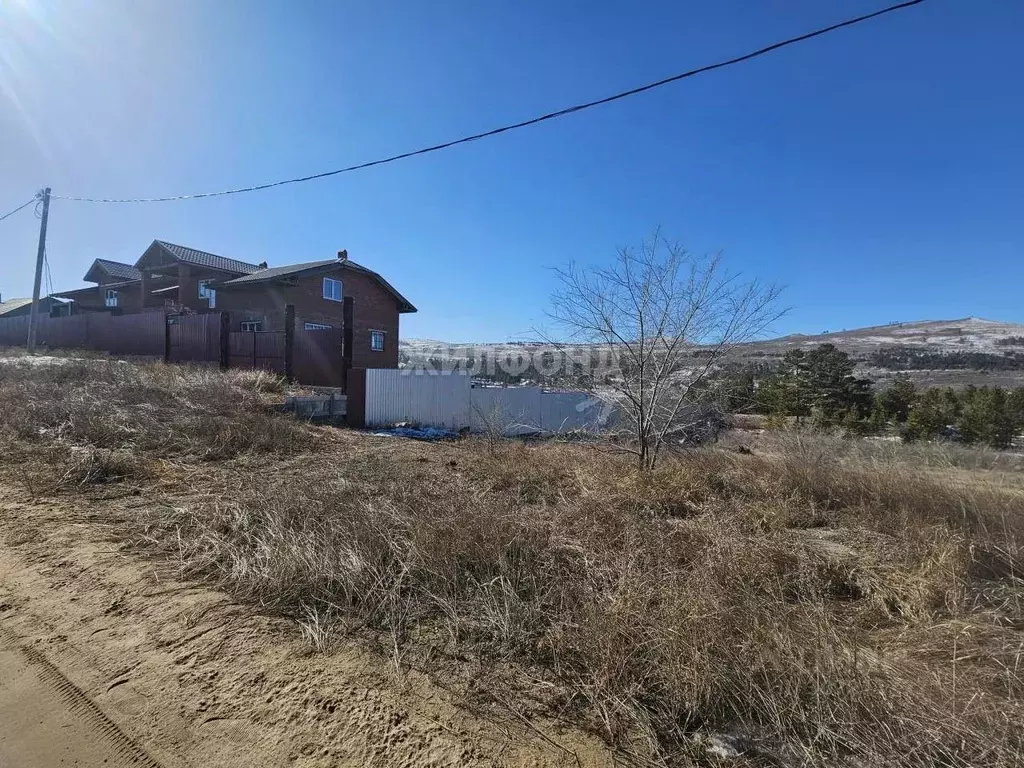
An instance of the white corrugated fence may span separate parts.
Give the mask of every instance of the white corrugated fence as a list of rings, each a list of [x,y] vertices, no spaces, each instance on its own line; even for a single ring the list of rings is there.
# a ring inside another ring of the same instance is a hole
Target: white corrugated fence
[[[371,369],[366,371],[366,394],[365,421],[367,426],[379,426],[407,422],[420,425],[458,430],[466,428],[479,432],[498,431],[508,435],[542,432],[597,431],[605,426],[608,414],[602,403],[586,393],[551,391],[538,387],[502,387],[474,386],[468,374],[417,370]]]

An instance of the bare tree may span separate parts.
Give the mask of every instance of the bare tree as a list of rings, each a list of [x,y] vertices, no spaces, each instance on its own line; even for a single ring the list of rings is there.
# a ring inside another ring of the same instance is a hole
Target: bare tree
[[[618,411],[619,446],[636,454],[640,467],[652,469],[667,441],[684,438],[708,418],[710,407],[717,401],[715,374],[736,346],[757,337],[784,312],[776,307],[781,288],[743,279],[723,267],[720,254],[698,257],[662,237],[658,230],[637,249],[620,249],[610,267],[581,268],[574,264],[555,271],[560,285],[552,296],[549,314],[566,342],[596,346],[610,363],[606,371],[593,370],[590,388],[596,396]]]
[[[520,411],[518,415],[512,415],[505,406],[500,399],[495,399],[489,407],[478,403],[472,403],[471,408],[476,418],[475,427],[486,437],[489,453],[493,454],[498,444],[504,439],[511,436],[516,428],[526,426],[524,413]]]

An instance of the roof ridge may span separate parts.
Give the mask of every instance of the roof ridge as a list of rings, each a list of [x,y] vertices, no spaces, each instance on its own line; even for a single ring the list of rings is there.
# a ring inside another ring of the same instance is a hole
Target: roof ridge
[[[182,259],[181,254],[174,251],[185,252],[190,252],[219,260],[223,262],[241,266],[245,268],[237,271],[244,272],[248,270],[256,271],[261,267],[257,264],[203,250],[198,248],[168,241],[157,239],[153,241],[163,248],[170,251],[175,258]]]
[[[364,274],[377,281],[382,288],[394,297],[404,312],[416,312],[415,307],[379,273],[371,269],[349,259],[342,260],[334,258],[305,262],[299,262],[273,267],[261,268],[250,274],[224,281],[220,284],[226,288],[254,283],[276,280],[307,271],[336,265],[341,268]]]

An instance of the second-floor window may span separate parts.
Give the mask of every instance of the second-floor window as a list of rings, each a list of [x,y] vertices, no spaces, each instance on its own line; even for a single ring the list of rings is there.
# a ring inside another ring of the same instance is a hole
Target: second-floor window
[[[211,287],[214,281],[212,280],[200,280],[198,283],[198,294],[199,298],[204,298],[208,300],[210,309],[215,307],[216,299],[216,291]]]
[[[108,289],[105,292],[105,307],[118,307],[118,293],[116,290]]]
[[[328,300],[342,302],[342,280],[324,277],[323,280],[323,298]]]
[[[325,330],[333,328],[328,324],[317,323],[313,322],[304,322],[304,330]]]
[[[375,330],[370,330],[370,347],[372,351],[384,351],[385,345],[385,334],[383,331]]]
[[[248,321],[244,321],[240,323],[240,330],[244,332],[257,332],[262,331],[262,320],[252,320]]]

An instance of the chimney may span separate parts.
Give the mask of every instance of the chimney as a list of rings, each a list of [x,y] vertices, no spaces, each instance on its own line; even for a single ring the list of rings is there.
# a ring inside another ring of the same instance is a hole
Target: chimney
[[[340,261],[348,261],[348,254],[347,249],[344,249],[337,252],[337,259]]]
[[[257,266],[259,270],[266,270],[268,267],[268,263],[265,261],[261,261]]]

